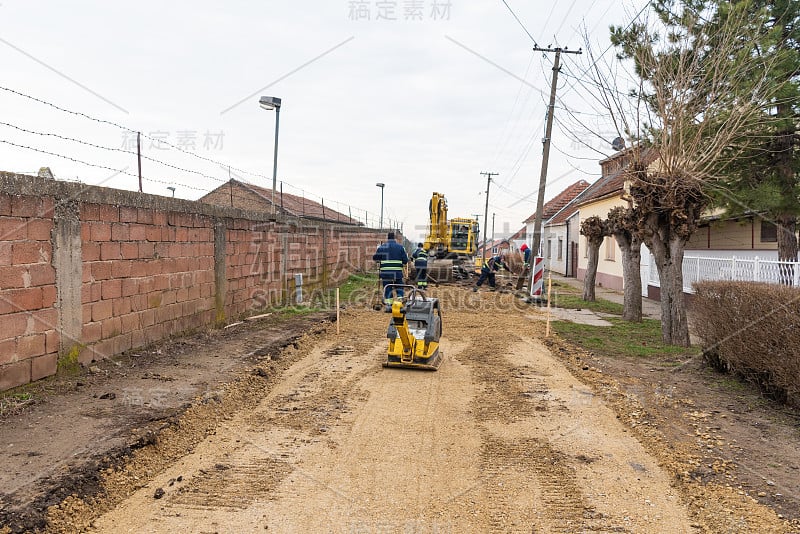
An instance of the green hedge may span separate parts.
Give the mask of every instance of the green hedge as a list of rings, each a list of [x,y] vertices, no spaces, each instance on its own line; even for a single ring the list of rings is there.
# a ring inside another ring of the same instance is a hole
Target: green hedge
[[[800,288],[796,288],[771,284],[720,281],[695,283],[695,295],[692,302],[693,320],[697,334],[703,342],[705,359],[717,369],[733,373],[759,385],[765,393],[779,401],[800,406]]]

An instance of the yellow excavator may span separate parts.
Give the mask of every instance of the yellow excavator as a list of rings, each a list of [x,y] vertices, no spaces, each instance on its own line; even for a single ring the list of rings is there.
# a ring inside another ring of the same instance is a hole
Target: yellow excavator
[[[438,299],[427,297],[424,292],[411,285],[393,285],[406,290],[406,295],[401,299],[395,300],[392,305],[392,315],[387,334],[389,341],[386,361],[383,366],[437,371],[443,359],[443,355],[439,343],[442,331],[441,311]]]
[[[479,236],[479,228],[477,220],[466,218],[447,218],[448,208],[444,194],[434,192],[429,204],[430,221],[428,234],[425,240],[424,247],[429,252],[428,273],[434,282],[445,281],[469,277],[477,250],[477,243]]]

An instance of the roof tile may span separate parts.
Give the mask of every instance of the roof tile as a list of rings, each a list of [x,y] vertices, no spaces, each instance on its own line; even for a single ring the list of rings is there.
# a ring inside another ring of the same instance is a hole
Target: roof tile
[[[562,210],[579,195],[591,185],[586,180],[580,180],[565,189],[548,202],[544,204],[542,221],[545,223]],[[534,222],[536,217],[536,212],[522,222],[526,224]]]

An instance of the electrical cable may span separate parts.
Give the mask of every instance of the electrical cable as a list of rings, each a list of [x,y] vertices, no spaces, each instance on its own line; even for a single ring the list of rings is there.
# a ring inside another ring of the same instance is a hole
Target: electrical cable
[[[536,41],[532,36],[525,26],[517,16],[505,0],[501,0],[505,5],[509,11],[519,24],[531,40],[535,47],[539,47]]]

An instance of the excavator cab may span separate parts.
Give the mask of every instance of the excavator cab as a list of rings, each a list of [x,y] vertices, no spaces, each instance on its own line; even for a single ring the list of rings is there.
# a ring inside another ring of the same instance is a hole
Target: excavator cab
[[[392,316],[387,332],[389,342],[386,361],[382,366],[430,370],[436,371],[443,360],[443,353],[440,349],[439,343],[442,331],[441,311],[438,299],[427,297],[424,292],[413,286],[399,284],[394,287],[403,287],[407,295],[392,304]]]

